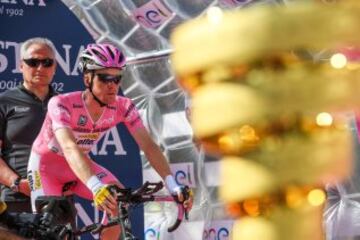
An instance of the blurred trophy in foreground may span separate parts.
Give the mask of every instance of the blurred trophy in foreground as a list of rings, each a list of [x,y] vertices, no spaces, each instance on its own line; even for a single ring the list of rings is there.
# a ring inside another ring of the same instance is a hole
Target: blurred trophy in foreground
[[[288,7],[255,7],[227,13],[218,8],[209,9],[207,15],[184,24],[176,29],[171,38],[175,51],[172,57],[174,68],[182,86],[192,94],[192,123],[196,136],[208,152],[222,156],[221,167],[222,180],[219,197],[226,203],[229,214],[236,218],[232,234],[233,240],[323,240],[322,212],[326,198],[324,184],[344,179],[351,169],[352,145],[346,112],[360,104],[360,69],[347,61],[347,55],[340,49],[359,46],[360,42],[360,1],[348,1],[342,4],[323,5],[314,3],[293,4]],[[327,49],[328,57],[317,61],[310,57],[312,52],[318,52]]]

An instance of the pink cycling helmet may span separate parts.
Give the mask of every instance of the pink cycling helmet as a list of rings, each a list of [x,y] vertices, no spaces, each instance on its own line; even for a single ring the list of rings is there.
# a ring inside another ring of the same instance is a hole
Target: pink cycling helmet
[[[83,72],[87,70],[94,70],[106,68],[117,68],[122,69],[125,65],[125,57],[121,51],[116,47],[110,44],[95,43],[97,44],[89,44],[83,52],[81,53],[80,58],[79,69]]]

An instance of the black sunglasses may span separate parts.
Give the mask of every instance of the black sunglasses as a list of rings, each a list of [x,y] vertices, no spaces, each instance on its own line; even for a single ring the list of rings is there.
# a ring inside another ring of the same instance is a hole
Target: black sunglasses
[[[48,68],[54,65],[54,60],[49,58],[41,59],[34,58],[30,58],[28,59],[23,59],[23,60],[28,66],[33,68],[35,67],[37,68],[41,64],[43,67]]]
[[[114,82],[115,84],[119,84],[122,78],[122,75],[113,75],[97,73],[94,75],[98,76],[98,79],[103,83],[107,83]]]

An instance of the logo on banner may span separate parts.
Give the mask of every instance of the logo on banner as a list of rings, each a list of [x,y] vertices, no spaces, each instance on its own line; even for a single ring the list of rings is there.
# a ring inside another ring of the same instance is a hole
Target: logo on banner
[[[203,232],[203,239],[206,240],[228,240],[230,235],[230,230],[228,229],[231,229],[233,224],[233,221],[227,221],[221,220],[219,221],[213,221],[210,227],[205,229]]]
[[[161,25],[166,21],[171,18],[172,14],[172,12],[159,0],[153,0],[143,5],[132,12],[133,16],[137,22],[141,25],[146,28],[155,28]]]
[[[208,230],[204,230],[203,239],[206,240],[228,240],[229,238],[229,230],[227,228],[223,227],[217,230],[214,228],[212,228]]]
[[[190,187],[196,187],[194,176],[194,165],[191,161],[191,163],[183,163],[171,164],[171,166],[170,166],[173,173],[174,174],[176,183],[180,185],[186,185]]]
[[[160,232],[152,228],[148,228],[145,232],[145,240],[159,240],[160,238]]]
[[[19,4],[22,4],[24,6],[31,6],[42,7],[46,7],[46,4],[44,0],[40,0],[36,1],[32,0],[0,0],[0,4],[5,4],[0,6],[0,15],[4,15],[10,17],[23,17],[25,14],[25,9]],[[39,2],[36,4],[34,3]]]
[[[31,0],[0,0],[0,3],[15,4],[15,5],[19,3],[18,2],[28,6],[46,6],[45,0],[35,0],[37,1]],[[38,2],[38,4],[36,4],[34,3]]]

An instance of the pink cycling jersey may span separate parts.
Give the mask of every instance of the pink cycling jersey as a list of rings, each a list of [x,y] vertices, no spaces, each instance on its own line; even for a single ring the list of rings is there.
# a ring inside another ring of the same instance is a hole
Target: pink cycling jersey
[[[53,97],[49,102],[48,107],[48,112],[41,130],[34,143],[32,150],[41,155],[49,151],[51,151],[60,155],[63,155],[62,151],[53,132],[60,128],[67,128],[71,129],[76,139],[77,145],[82,149],[84,153],[89,153],[91,149],[99,140],[107,130],[115,126],[123,121],[131,133],[132,132],[139,128],[144,127],[138,112],[130,99],[124,97],[118,96],[114,103],[105,107],[101,117],[95,122],[91,118],[83,101],[82,96],[82,92],[74,92]]]
[[[54,133],[58,129],[63,128],[67,128],[71,129],[77,144],[84,153],[88,154],[92,148],[109,129],[122,122],[126,125],[130,132],[133,132],[140,128],[144,127],[138,112],[131,100],[124,97],[118,96],[114,103],[105,107],[101,116],[96,122],[93,121],[86,107],[82,97],[82,92],[74,92],[66,94],[60,95],[54,97],[49,101],[48,108],[48,112],[40,132],[33,144],[28,166],[28,178],[31,190],[32,207],[35,212],[35,200],[38,196],[47,195],[53,195],[58,196],[63,194],[63,186],[70,182],[75,184],[71,190],[78,195],[88,199],[92,199],[92,193],[76,176],[68,164],[59,145]],[[115,177],[106,169],[91,161],[91,166],[92,170],[100,179],[104,184],[116,182],[121,185]]]

